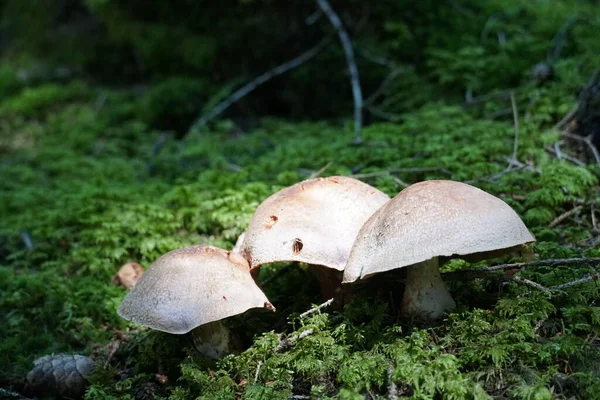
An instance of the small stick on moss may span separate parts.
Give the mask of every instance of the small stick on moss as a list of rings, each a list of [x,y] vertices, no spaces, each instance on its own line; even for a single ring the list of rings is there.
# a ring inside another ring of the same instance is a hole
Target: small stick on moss
[[[550,259],[546,260],[540,260],[528,262],[512,263],[486,267],[479,269],[470,271],[494,271],[510,269],[514,269],[524,267],[549,266],[565,265],[576,264],[580,263],[589,265],[600,264],[600,257],[590,258],[581,257],[583,258]]]
[[[395,168],[383,171],[374,172],[370,173],[357,174],[349,175],[352,177],[358,179],[375,177],[388,175],[396,173],[425,172],[433,172],[438,171],[451,176],[452,172],[447,169],[443,167],[415,167],[413,168]]]
[[[513,117],[514,131],[513,150],[512,155],[509,161],[509,164],[506,169],[508,171],[512,170],[513,166],[513,162],[511,161],[518,160],[517,157],[519,142],[519,118],[518,111],[515,98],[513,90],[510,94],[511,105]]]
[[[324,308],[328,307],[333,303],[334,299],[332,298],[323,303],[304,312],[299,315],[300,319],[306,317],[323,309]]]
[[[33,248],[33,243],[31,237],[29,233],[25,231],[24,230],[21,234],[21,238],[27,250],[32,250]]]
[[[326,15],[337,32],[344,51],[349,70],[354,102],[355,142],[359,143],[362,142],[361,134],[362,126],[362,119],[363,101],[358,69],[355,61],[353,47],[350,38],[343,25],[340,18],[330,5],[327,0],[315,0]]]
[[[575,105],[561,120],[554,125],[552,129],[555,130],[559,130],[574,118],[577,113],[578,109],[578,105]]]
[[[589,282],[595,279],[600,279],[600,276],[596,275],[596,276],[589,274],[584,277],[571,282],[553,286],[549,288],[552,291],[562,290],[570,287]]]
[[[255,373],[254,379],[254,383],[256,383],[258,379],[260,370],[263,364],[263,360],[259,360],[257,366]]]
[[[397,183],[400,187],[401,186],[405,188],[411,185],[405,182],[394,176],[392,176],[392,178],[396,184]]]
[[[594,145],[591,141],[591,135],[589,136],[583,137],[573,134],[572,134],[565,131],[561,133],[561,135],[567,138],[582,142],[583,143],[589,148],[594,158],[596,163],[600,163],[600,154]]]
[[[388,400],[397,400],[398,398],[398,392],[397,387],[393,380],[393,373],[394,367],[391,363],[387,370],[388,388]]]
[[[586,163],[574,157],[563,152],[564,153],[561,153],[563,159],[565,159],[579,166],[586,166]],[[558,157],[558,155],[555,149],[550,145],[549,145],[545,147],[546,151],[550,152]]]
[[[547,228],[552,228],[564,221],[566,219],[579,212],[583,207],[579,205],[570,210],[566,212],[565,212],[557,217],[552,221],[550,223]]]
[[[551,290],[550,289],[542,285],[528,279],[517,276],[514,276],[512,280],[526,285],[542,291],[548,292]]]
[[[280,341],[280,342],[276,347],[274,351],[276,352],[282,352],[287,350],[294,346],[297,342],[304,338],[313,334],[315,330],[311,328],[301,332],[298,334],[290,336],[290,337]]]

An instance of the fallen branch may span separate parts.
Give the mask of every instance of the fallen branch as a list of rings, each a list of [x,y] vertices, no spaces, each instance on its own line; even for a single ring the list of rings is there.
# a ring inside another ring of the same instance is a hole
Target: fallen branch
[[[302,313],[298,317],[303,318],[317,312],[318,311],[329,306],[333,303],[334,299],[332,298],[325,302]]]
[[[542,285],[528,279],[517,276],[515,276],[511,279],[513,280],[520,283],[527,285],[539,290],[548,292],[551,290],[550,289]]]
[[[571,282],[566,283],[550,287],[549,289],[553,291],[558,290],[566,289],[566,288],[591,281],[595,279],[599,279],[600,278],[598,275],[594,276],[594,275],[589,274],[584,277]]]
[[[517,107],[515,99],[514,92],[511,91],[510,94],[511,105],[513,117],[514,129],[514,133],[513,150],[512,155],[509,161],[509,165],[507,167],[508,171],[512,169],[513,165],[513,161],[518,161],[517,156],[519,141],[519,120]]]
[[[511,269],[515,269],[525,267],[548,266],[567,265],[580,263],[585,264],[591,265],[600,264],[600,257],[592,258],[587,258],[584,257],[580,258],[552,259],[545,260],[541,260],[526,262],[503,264],[494,266],[486,267],[471,271],[494,271]]]
[[[388,400],[397,400],[398,398],[398,390],[396,385],[393,381],[393,372],[394,368],[393,365],[390,365],[387,370],[388,388],[388,397],[387,395]]]
[[[580,205],[562,214],[557,217],[552,221],[550,223],[547,227],[552,228],[564,221],[566,219],[580,211],[583,207]]]
[[[329,20],[337,32],[344,51],[349,70],[354,102],[355,142],[359,143],[362,142],[361,136],[362,124],[362,117],[363,101],[358,69],[355,61],[353,47],[350,38],[337,14],[332,8],[327,0],[316,0],[319,6],[327,16]]]
[[[596,163],[600,163],[600,154],[596,148],[591,141],[591,137],[590,136],[584,137],[582,137],[578,135],[571,134],[567,132],[562,132],[561,135],[567,138],[573,139],[584,143],[590,150],[591,151]]]
[[[579,166],[586,166],[586,164],[582,161],[578,159],[563,152],[560,154],[561,158],[565,159]],[[546,151],[550,152],[558,157],[559,155],[556,150],[553,146],[550,145],[545,147]]]
[[[375,177],[388,175],[396,173],[411,172],[432,172],[437,171],[451,176],[452,172],[447,169],[443,167],[411,167],[407,168],[395,168],[384,171],[372,172],[373,173],[354,174],[349,176],[358,179]]]
[[[331,41],[329,37],[322,40],[315,46],[296,57],[279,65],[271,70],[260,75],[250,82],[234,92],[226,99],[220,103],[207,113],[200,118],[190,127],[189,131],[196,131],[204,126],[213,119],[219,115],[232,105],[247,95],[255,89],[273,78],[278,76],[301,65],[311,59],[324,49],[326,45]]]
[[[317,177],[327,170],[333,163],[332,161],[329,161],[327,164],[320,169],[311,173],[309,177],[309,179],[312,179]]]
[[[254,383],[256,383],[258,379],[260,370],[263,364],[263,362],[264,361],[260,360],[257,365],[257,367],[255,373],[254,379]]]
[[[294,346],[297,342],[304,338],[313,334],[315,330],[311,328],[303,331],[298,334],[289,337],[285,339],[280,341],[280,342],[276,347],[274,351],[277,352],[282,352],[287,350]]]

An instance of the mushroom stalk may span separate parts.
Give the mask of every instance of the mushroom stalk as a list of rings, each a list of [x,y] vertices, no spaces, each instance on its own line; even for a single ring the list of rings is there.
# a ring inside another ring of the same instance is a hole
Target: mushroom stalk
[[[241,350],[242,345],[240,339],[220,321],[208,323],[195,328],[191,332],[192,337],[195,349],[202,354],[213,359],[218,359],[228,354],[235,353]]]
[[[321,289],[321,296],[323,296],[323,300],[328,300],[332,298],[335,298],[343,304],[343,299],[339,298],[344,296],[344,292],[342,286],[342,276],[344,272],[336,270],[332,268],[323,267],[322,265],[309,265],[307,269],[313,273],[319,282],[319,285]]]
[[[439,262],[437,256],[432,259],[407,267],[407,278],[405,291],[402,303],[402,312],[408,314],[422,316],[433,319],[441,317],[444,313],[444,311],[455,308],[456,304],[441,278],[439,271]]]

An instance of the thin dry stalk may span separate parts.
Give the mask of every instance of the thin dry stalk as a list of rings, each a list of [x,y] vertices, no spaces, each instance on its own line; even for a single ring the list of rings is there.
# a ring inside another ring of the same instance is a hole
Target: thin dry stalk
[[[358,69],[356,65],[352,43],[349,36],[344,27],[341,20],[337,14],[333,9],[327,0],[316,0],[318,5],[326,15],[334,28],[337,32],[344,51],[349,70],[354,102],[354,118],[355,142],[361,142],[362,119],[363,101]]]
[[[331,39],[328,37],[322,40],[316,45],[298,56],[281,64],[274,68],[258,76],[253,80],[234,92],[226,99],[213,108],[212,110],[198,119],[191,127],[189,131],[195,131],[201,128],[228,108],[260,86],[273,78],[298,67],[311,59],[324,49]]]
[[[300,319],[308,316],[329,306],[333,303],[334,299],[332,298],[323,303],[304,312],[299,315]]]
[[[556,226],[568,218],[577,213],[584,207],[580,205],[579,205],[570,210],[566,212],[565,212],[557,217],[552,221],[550,223],[547,227],[552,228]]]

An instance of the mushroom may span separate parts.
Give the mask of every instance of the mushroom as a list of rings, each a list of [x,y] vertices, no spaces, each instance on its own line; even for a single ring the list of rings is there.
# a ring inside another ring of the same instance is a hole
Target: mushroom
[[[360,230],[345,269],[343,282],[348,283],[381,272],[407,267],[407,278],[405,291],[401,306],[404,313],[418,315],[430,318],[437,318],[443,315],[444,311],[455,307],[455,303],[440,277],[438,257],[458,256],[463,258],[469,256],[481,259],[497,257],[514,251],[517,246],[535,241],[534,237],[511,207],[500,199],[468,184],[446,180],[433,180],[414,184],[403,190],[371,216]]]
[[[278,191],[265,200],[256,210],[246,230],[241,253],[248,259],[251,269],[274,262],[293,261],[311,264],[321,284],[322,295],[328,299],[334,296],[341,283],[342,271],[345,266],[353,243],[363,223],[380,207],[391,199],[386,194],[369,185],[350,177],[332,176],[333,177],[309,179]]]
[[[125,319],[157,330],[175,334],[184,334],[193,330],[194,341],[198,350],[209,357],[216,358],[236,350],[236,337],[221,323],[222,319],[242,313],[252,308],[266,308],[274,312],[274,308],[252,279],[247,261],[237,253],[210,246],[196,245],[168,252],[159,258],[151,265],[122,302],[117,311],[119,315]]]
[[[124,264],[114,276],[112,282],[113,284],[122,286],[128,290],[132,288],[141,277],[144,271],[142,266],[140,264],[133,262],[129,262]]]

